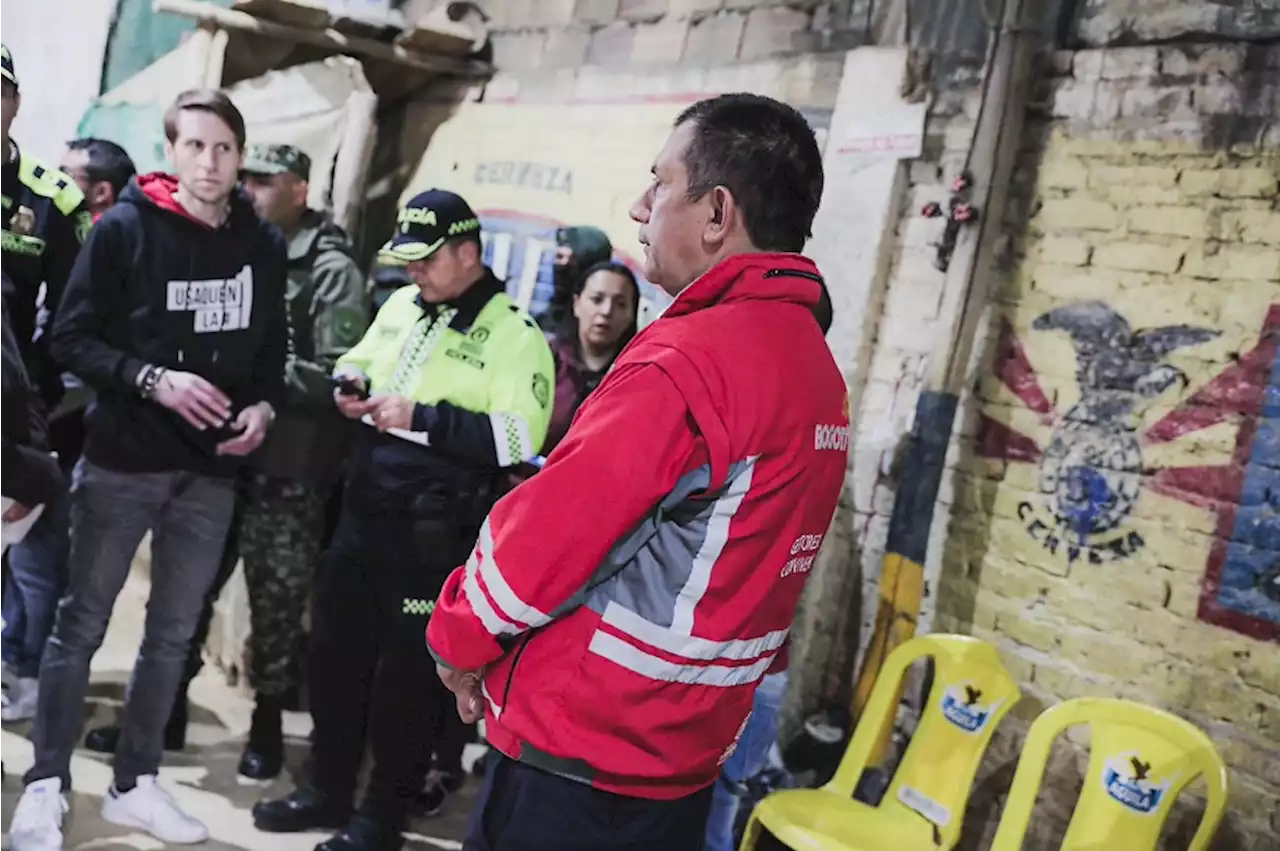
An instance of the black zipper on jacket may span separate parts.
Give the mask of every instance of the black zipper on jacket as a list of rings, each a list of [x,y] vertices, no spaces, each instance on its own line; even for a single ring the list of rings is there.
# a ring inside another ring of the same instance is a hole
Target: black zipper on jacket
[[[522,639],[519,647],[516,651],[511,670],[504,688],[502,703],[502,709],[508,705],[509,696],[515,673],[522,654],[535,633],[531,632],[525,635]]]
[[[762,277],[766,278],[783,277],[797,277],[807,279],[825,285],[824,279],[818,274],[804,270],[792,269],[773,269],[764,273]]]

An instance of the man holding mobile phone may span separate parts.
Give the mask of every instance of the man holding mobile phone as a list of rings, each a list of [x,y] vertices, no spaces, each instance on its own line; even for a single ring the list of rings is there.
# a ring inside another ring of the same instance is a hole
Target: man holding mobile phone
[[[177,175],[157,173],[138,178],[93,228],[71,274],[52,333],[53,357],[97,392],[86,419],[86,441],[72,483],[69,583],[42,661],[38,704],[33,732],[34,762],[9,827],[13,851],[40,851],[61,847],[71,759],[84,715],[91,659],[104,638],[113,607],[143,536],[151,532],[151,586],[144,636],[130,685],[103,816],[107,821],[147,832],[164,843],[200,843],[209,832],[156,783],[164,731],[208,589],[215,579],[233,510],[235,473],[266,437],[282,393],[289,332],[285,309],[286,245],[279,231],[258,217],[236,185],[245,141],[245,119],[225,93],[209,89],[183,92],[164,114],[166,149]]]
[[[340,473],[350,426],[333,408],[329,375],[337,359],[359,341],[369,321],[363,280],[344,230],[307,205],[311,161],[303,150],[287,144],[255,144],[247,148],[240,181],[259,216],[279,228],[288,241],[288,310],[292,343],[285,369],[286,389],[277,420],[261,449],[251,458],[240,480],[242,495],[217,580],[210,590],[191,649],[185,674],[166,727],[165,746],[173,750],[184,747],[187,722],[187,686],[201,668],[201,648],[207,636],[217,595],[242,557],[250,607],[249,680],[255,692],[255,708],[247,742],[238,767],[240,775],[261,781],[279,775],[285,755],[281,715],[289,698],[300,687],[305,609],[311,592],[321,544],[327,500]],[[115,751],[119,728],[104,726],[86,735],[86,744],[93,750]]]
[[[286,798],[260,803],[253,812],[258,829],[278,833],[338,827],[338,834],[317,847],[323,851],[392,851],[402,846],[401,832],[408,810],[422,789],[445,713],[458,710],[436,675],[423,636],[438,592],[450,570],[466,557],[506,469],[529,459],[542,447],[551,413],[554,364],[544,336],[529,315],[517,307],[482,260],[479,219],[460,196],[433,189],[415,196],[400,210],[396,236],[382,248],[381,258],[401,261],[414,282],[391,295],[360,342],[338,360],[332,394],[339,411],[361,424],[355,438],[339,526],[318,585],[314,607],[309,686],[314,727],[311,778]],[[360,806],[352,811],[368,728],[374,764]]]

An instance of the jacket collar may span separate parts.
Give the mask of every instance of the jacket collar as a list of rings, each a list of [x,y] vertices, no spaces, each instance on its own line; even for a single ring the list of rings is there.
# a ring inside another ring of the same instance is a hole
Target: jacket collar
[[[716,305],[744,301],[774,301],[800,304],[812,310],[821,298],[822,279],[815,262],[801,255],[790,253],[750,253],[730,256],[719,262],[683,290],[665,312],[663,316],[680,316]]]
[[[458,311],[449,324],[455,330],[464,331],[470,328],[479,314],[494,296],[505,290],[503,283],[496,278],[490,269],[486,266],[482,277],[453,301],[434,304],[425,302],[419,292],[414,301],[428,316],[435,316],[443,307],[453,307]]]

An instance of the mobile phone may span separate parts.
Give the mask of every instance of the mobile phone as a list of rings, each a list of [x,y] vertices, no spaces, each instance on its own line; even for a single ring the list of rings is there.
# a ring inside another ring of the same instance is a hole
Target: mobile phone
[[[370,395],[368,390],[361,385],[356,383],[352,378],[344,376],[329,377],[330,382],[342,395],[349,396],[353,396],[361,400],[367,399]]]

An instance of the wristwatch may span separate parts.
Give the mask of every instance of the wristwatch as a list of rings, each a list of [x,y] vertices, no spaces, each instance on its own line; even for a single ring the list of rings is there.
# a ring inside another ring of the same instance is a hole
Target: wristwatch
[[[136,381],[140,394],[145,399],[151,400],[155,398],[159,383],[166,370],[163,366],[147,365],[138,374]]]

